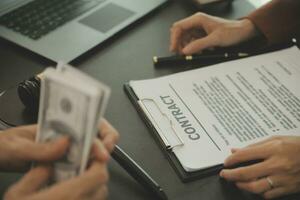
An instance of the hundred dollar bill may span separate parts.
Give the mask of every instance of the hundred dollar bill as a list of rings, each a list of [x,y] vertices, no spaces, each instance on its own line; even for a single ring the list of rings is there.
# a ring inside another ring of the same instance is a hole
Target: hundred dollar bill
[[[89,155],[92,143],[97,134],[97,126],[99,121],[105,110],[109,98],[110,92],[108,87],[77,70],[67,65],[61,65],[55,69],[53,68],[47,68],[43,74],[41,85],[41,92],[39,112],[37,142],[46,142],[51,141],[63,136],[68,136],[70,140],[70,147],[66,155],[61,159],[54,163],[54,175],[51,181],[53,183],[68,179],[77,176],[84,171],[87,165]]]

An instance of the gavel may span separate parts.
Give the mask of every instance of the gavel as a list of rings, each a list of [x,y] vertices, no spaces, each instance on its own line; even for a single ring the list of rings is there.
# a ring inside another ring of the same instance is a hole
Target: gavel
[[[41,85],[41,80],[42,74],[39,74],[28,79],[23,81],[24,82],[19,83],[17,90],[18,91],[18,95],[21,101],[25,107],[34,112],[38,112],[39,106],[40,93]]]

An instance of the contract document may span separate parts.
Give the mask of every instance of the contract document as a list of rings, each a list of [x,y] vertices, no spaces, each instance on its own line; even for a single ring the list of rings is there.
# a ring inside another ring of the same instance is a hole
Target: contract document
[[[192,172],[222,164],[231,153],[231,148],[240,148],[265,139],[272,136],[283,135],[300,135],[300,51],[296,46],[283,50],[219,64],[207,67],[149,80],[130,81],[129,85],[138,99],[138,104],[147,117],[167,148],[174,153],[185,171]]]

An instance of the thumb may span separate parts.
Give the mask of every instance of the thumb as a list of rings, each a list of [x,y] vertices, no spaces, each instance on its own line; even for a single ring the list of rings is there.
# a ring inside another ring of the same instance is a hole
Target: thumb
[[[202,51],[205,49],[209,48],[214,47],[217,45],[216,38],[214,35],[209,35],[207,36],[202,38],[194,41],[190,43],[182,50],[183,54],[188,55],[189,55],[201,52]]]
[[[47,166],[40,166],[31,170],[16,184],[9,190],[9,193],[11,193],[21,197],[25,194],[30,194],[40,189],[47,184],[48,181],[52,173],[52,168]]]

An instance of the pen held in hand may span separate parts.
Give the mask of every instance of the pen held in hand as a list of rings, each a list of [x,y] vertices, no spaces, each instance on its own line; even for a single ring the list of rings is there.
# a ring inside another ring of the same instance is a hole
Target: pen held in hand
[[[165,57],[160,57],[154,56],[153,58],[153,62],[155,66],[163,65],[178,64],[183,63],[198,62],[200,63],[201,62],[217,60],[223,59],[224,60],[238,59],[239,58],[247,57],[250,55],[246,53],[225,53],[223,54],[218,54],[200,55],[196,55],[184,56],[184,55]]]

